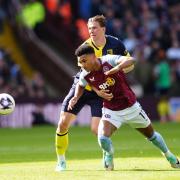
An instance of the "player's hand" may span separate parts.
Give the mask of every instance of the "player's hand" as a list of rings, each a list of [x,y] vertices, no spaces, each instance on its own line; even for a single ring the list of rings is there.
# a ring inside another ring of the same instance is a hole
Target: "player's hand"
[[[108,71],[107,71],[103,74],[107,75],[110,75],[115,73],[119,71],[120,70],[120,66],[116,65],[118,66],[116,66]]]
[[[103,97],[101,98],[105,99],[109,101],[113,98],[113,94],[108,92],[110,91],[108,90],[100,90],[96,92],[98,96]]]
[[[68,110],[72,110],[75,105],[76,104],[78,100],[77,97],[75,97],[71,98],[71,100],[69,102],[68,106]]]

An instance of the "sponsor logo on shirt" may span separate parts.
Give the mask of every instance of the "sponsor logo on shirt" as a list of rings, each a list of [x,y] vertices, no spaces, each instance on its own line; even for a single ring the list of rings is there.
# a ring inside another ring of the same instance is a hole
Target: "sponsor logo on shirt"
[[[104,83],[99,85],[99,89],[104,90],[111,86],[113,86],[115,84],[115,80],[113,78],[109,77],[106,79],[106,83],[105,81]]]

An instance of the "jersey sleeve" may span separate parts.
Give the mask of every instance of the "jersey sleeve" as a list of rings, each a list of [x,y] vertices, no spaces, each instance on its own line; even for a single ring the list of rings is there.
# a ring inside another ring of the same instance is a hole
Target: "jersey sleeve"
[[[107,62],[112,66],[114,67],[118,64],[120,59],[122,56],[120,55],[106,55],[101,57],[102,63]]]
[[[79,85],[83,87],[84,87],[88,84],[84,77],[86,76],[84,75],[88,74],[83,70],[80,75],[79,81]]]

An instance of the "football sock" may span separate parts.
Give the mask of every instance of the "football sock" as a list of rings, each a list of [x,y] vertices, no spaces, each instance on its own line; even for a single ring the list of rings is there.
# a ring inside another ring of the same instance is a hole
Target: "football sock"
[[[57,155],[58,163],[62,161],[65,161],[65,155]]]
[[[165,154],[164,152],[164,154],[166,158],[175,157],[175,159],[177,159],[175,155],[168,150]]]
[[[169,151],[167,146],[163,138],[158,132],[154,132],[154,133],[151,138],[149,138],[150,141],[164,153],[165,153],[165,154]]]
[[[109,154],[113,154],[113,148],[111,139],[105,136],[101,135],[99,136],[98,137],[98,142],[100,146],[103,150],[104,151],[108,153]]]
[[[56,153],[58,157],[59,158],[63,158],[67,149],[68,145],[68,132],[64,133],[58,133],[56,134],[55,143],[56,149]]]

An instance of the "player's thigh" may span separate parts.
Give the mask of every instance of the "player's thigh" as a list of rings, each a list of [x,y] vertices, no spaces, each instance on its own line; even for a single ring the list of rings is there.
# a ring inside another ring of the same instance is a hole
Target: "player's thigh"
[[[101,117],[92,117],[91,122],[91,129],[93,130],[97,129],[98,131],[98,127]]]
[[[90,105],[92,118],[91,123],[91,130],[97,134],[98,128],[99,123],[102,116],[102,99],[98,97],[94,98],[88,102],[88,105]]]
[[[132,118],[127,120],[126,119],[127,124],[128,124],[132,127],[136,129],[142,129],[146,128],[151,125],[151,122],[149,118],[143,109],[137,109],[137,111],[132,113],[136,115]]]
[[[109,137],[119,128],[120,128],[123,123],[123,120],[119,115],[117,111],[113,111],[109,109],[105,108],[102,108],[102,117],[99,124],[98,131],[98,135],[104,135],[108,137]]]
[[[109,122],[115,127],[116,127],[116,129],[120,128],[123,123],[124,123],[122,118],[119,114],[119,111],[114,111],[107,108],[104,108],[103,106],[102,111],[102,116],[101,121],[105,120]]]
[[[87,104],[89,105],[91,109],[91,113],[92,117],[97,117],[101,118],[102,116],[102,110],[103,102],[102,98],[99,97],[95,92],[91,91],[90,92],[86,91],[87,96],[86,103]]]

